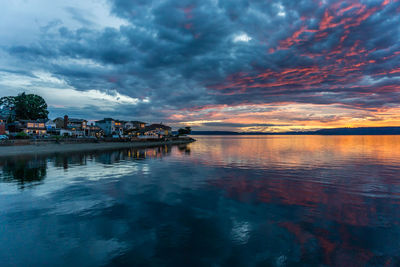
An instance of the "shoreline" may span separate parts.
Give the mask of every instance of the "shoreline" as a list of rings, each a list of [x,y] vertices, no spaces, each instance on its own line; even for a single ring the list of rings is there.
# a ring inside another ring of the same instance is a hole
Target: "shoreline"
[[[166,141],[142,142],[120,142],[88,143],[66,144],[43,144],[33,145],[11,146],[0,146],[0,158],[17,156],[36,155],[54,154],[61,153],[81,152],[100,151],[111,150],[125,148],[143,148],[167,145],[171,145],[188,144],[197,140],[191,138],[187,139]]]

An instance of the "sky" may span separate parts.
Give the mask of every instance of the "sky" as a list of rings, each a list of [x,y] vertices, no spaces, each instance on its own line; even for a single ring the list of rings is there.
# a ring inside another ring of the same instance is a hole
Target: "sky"
[[[140,120],[152,123],[164,123],[175,127],[190,126],[195,130],[250,131],[274,132],[307,130],[339,127],[400,126],[400,0],[203,0],[16,0],[10,1],[0,0],[0,97],[26,92],[41,95],[48,103],[51,118],[66,115],[93,120],[109,117],[127,120]]]

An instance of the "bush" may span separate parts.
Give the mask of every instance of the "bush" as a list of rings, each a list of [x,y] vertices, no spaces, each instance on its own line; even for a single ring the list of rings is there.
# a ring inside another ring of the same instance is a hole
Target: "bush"
[[[27,139],[30,137],[24,132],[20,132],[16,135],[16,139]]]
[[[184,128],[180,128],[178,131],[178,136],[184,135],[191,134],[191,127],[186,127]]]

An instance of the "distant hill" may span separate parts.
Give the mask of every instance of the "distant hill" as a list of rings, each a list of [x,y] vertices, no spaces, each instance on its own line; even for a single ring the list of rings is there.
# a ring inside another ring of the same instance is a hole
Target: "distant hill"
[[[315,131],[307,131],[289,132],[275,133],[253,132],[244,132],[222,131],[192,131],[191,135],[400,135],[400,127],[361,127],[357,128],[341,128],[323,129]]]
[[[345,128],[325,129],[319,130],[315,132],[315,134],[324,135],[399,135],[400,133],[400,127],[362,127],[358,128]]]

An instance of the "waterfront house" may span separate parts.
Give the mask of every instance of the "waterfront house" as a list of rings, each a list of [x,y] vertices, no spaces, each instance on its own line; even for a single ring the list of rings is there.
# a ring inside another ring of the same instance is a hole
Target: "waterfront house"
[[[29,135],[36,136],[42,136],[46,134],[47,134],[47,130],[45,124],[47,120],[21,120],[19,121],[20,125],[19,126],[20,130]]]
[[[68,128],[72,128],[72,129],[84,131],[87,127],[87,120],[83,119],[67,118],[68,121],[67,126]]]
[[[60,118],[60,117],[55,119],[54,122],[56,126],[56,132],[59,132],[60,135],[65,136],[86,136],[87,132],[87,120],[83,119],[70,118],[66,115],[65,114],[64,118]]]
[[[86,136],[89,136],[99,138],[103,136],[104,136],[104,131],[99,127],[92,124],[93,125],[88,125],[86,129]]]
[[[132,122],[130,121],[126,122],[124,122],[124,131],[130,130],[135,128],[134,127],[134,126]]]
[[[124,123],[124,133],[125,135],[134,136],[138,136],[144,129],[146,125],[146,123],[145,122],[135,121],[129,121]]]
[[[103,133],[107,136],[116,135],[122,136],[123,134],[123,128],[124,126],[122,121],[115,120],[111,118],[104,118],[103,120],[97,121],[95,123],[96,127],[97,126],[105,132]]]
[[[162,124],[154,124],[147,126],[142,130],[143,134],[145,137],[158,138],[162,138],[168,136],[170,136],[172,128],[166,125]]]
[[[135,127],[139,129],[143,129],[145,128],[147,123],[139,121],[132,121],[132,122],[134,126]]]
[[[124,128],[125,130],[129,130],[134,129],[141,130],[145,128],[146,124],[145,122],[137,121],[130,121],[125,123]]]
[[[61,129],[60,128],[66,129],[70,128],[74,128],[79,130],[83,130],[87,128],[87,120],[83,119],[70,118],[66,115],[65,114],[64,118],[59,117],[55,119],[54,118],[55,128]]]

